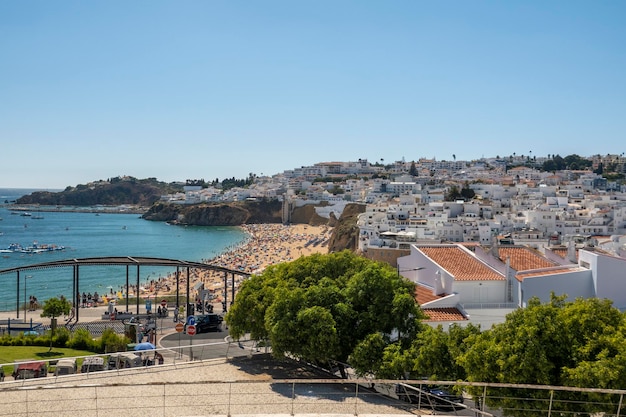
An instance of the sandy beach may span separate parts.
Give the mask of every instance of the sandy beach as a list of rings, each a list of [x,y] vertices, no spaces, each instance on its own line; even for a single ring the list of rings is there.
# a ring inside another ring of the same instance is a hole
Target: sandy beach
[[[242,244],[213,259],[202,259],[204,263],[239,271],[249,274],[260,274],[269,266],[291,261],[303,256],[308,256],[315,253],[327,253],[328,248],[327,244],[333,229],[327,226],[313,226],[302,224],[289,225],[275,224],[248,224],[240,227],[248,234],[248,239]],[[191,274],[190,285],[193,298],[197,296],[195,288],[201,283],[204,289],[215,293],[215,297],[212,302],[217,303],[221,302],[224,288],[224,274],[219,272],[194,270]],[[165,277],[151,281],[139,289],[139,297],[149,297],[153,295],[170,295],[175,293],[176,287],[175,275],[171,274]],[[186,293],[186,282],[180,281],[179,292]],[[239,285],[243,277],[235,275],[235,288]],[[136,292],[133,286],[129,291],[130,296],[135,296]],[[229,279],[228,285],[232,285]]]
[[[316,253],[327,253],[328,248],[327,244],[332,232],[332,228],[325,226],[266,224],[249,224],[241,227],[249,235],[245,242],[216,258],[201,260],[205,263],[243,272],[247,274],[259,274],[269,266],[293,260]],[[207,290],[213,295],[210,303],[220,308],[224,295],[224,273],[207,270],[192,270],[190,276],[190,298],[200,302],[198,287]],[[176,275],[172,274],[142,283],[138,292],[135,285],[129,286],[128,297],[132,300],[138,294],[141,299],[154,299],[176,294]],[[125,295],[122,287],[114,294],[101,294],[96,303],[89,301],[91,307],[107,307],[109,300],[117,300],[121,306]],[[85,311],[92,310],[81,308],[81,318],[89,320],[97,319],[103,313],[85,315]],[[28,317],[35,317],[40,321],[41,307],[40,305],[28,312]],[[231,302],[233,280],[229,277],[227,281],[228,301]],[[187,288],[185,279],[180,279],[179,284],[179,294],[186,294]],[[245,276],[234,275],[235,293]]]

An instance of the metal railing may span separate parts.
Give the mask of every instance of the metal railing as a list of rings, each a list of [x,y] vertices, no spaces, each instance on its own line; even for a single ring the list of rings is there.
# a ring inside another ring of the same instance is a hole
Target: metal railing
[[[94,381],[36,389],[15,388],[2,390],[3,405],[0,409],[0,416],[52,416],[56,417],[86,415],[92,417],[118,415],[148,416],[220,415],[224,416],[243,415],[270,415],[327,414],[353,416],[363,415],[436,414],[491,417],[496,416],[539,416],[544,417],[588,414],[592,410],[607,417],[622,416],[623,391],[581,389],[573,390],[561,387],[548,387],[496,384],[456,383],[456,386],[472,387],[485,393],[477,398],[470,398],[466,391],[463,403],[441,408],[426,401],[420,404],[399,400],[393,388],[402,382],[421,383],[425,381],[306,379],[292,380],[249,380],[218,382],[209,380],[171,383],[164,381],[139,384],[135,383],[98,383]],[[575,393],[596,396],[594,401],[582,402],[574,398],[564,399],[564,394]],[[509,407],[492,408],[488,405],[494,401],[508,401]],[[503,397],[496,391],[505,387],[509,395]]]
[[[241,380],[225,381],[219,367],[235,357],[247,357],[266,352],[251,341],[240,341],[189,345],[157,350],[165,359],[165,365],[145,366],[54,377],[51,371],[47,377],[12,381],[0,382],[0,395],[3,405],[0,409],[0,416],[78,416],[82,415],[110,417],[114,413],[137,416],[153,416],[265,414],[343,414],[348,415],[371,414],[439,414],[484,417],[502,416],[545,417],[601,414],[605,417],[624,417],[624,390],[618,390],[532,385],[484,383],[456,381],[386,380],[358,378],[348,373],[348,379],[272,379],[266,375],[254,374]],[[424,397],[425,401],[418,401],[426,383],[463,396],[463,403],[447,404]],[[151,356],[155,351],[144,351],[144,355]],[[413,396],[407,395],[407,390],[415,390]],[[328,375],[334,375],[329,368]]]

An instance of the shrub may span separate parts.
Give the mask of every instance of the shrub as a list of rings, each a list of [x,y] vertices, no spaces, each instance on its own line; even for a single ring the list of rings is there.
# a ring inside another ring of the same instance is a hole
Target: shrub
[[[99,341],[99,345],[94,346],[94,350],[96,350],[100,353],[114,352],[126,350],[126,345],[130,343],[130,339],[124,336],[117,335],[112,329],[108,328],[104,330],[104,331]]]
[[[71,336],[70,332],[67,328],[63,327],[59,327],[55,330],[53,340],[53,346],[58,347],[66,347],[69,340]]]
[[[93,342],[91,333],[87,329],[79,328],[73,334],[67,343],[67,347],[70,348],[82,350],[92,350],[95,344]]]

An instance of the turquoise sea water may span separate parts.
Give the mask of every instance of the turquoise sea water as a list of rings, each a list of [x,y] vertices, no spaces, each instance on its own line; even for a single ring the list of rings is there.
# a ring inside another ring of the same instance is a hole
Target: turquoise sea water
[[[221,227],[173,226],[165,223],[142,220],[138,214],[127,214],[56,212],[30,212],[33,216],[23,216],[18,212],[11,211],[5,200],[10,201],[32,190],[0,189],[0,249],[4,249],[15,243],[25,246],[34,244],[64,246],[64,250],[39,253],[0,253],[0,270],[58,260],[110,256],[136,256],[155,257],[191,261],[199,261],[212,258],[245,241],[247,235],[238,227]],[[55,268],[21,272],[20,300],[34,296],[40,301],[56,296],[64,295],[71,300],[72,282],[72,268]],[[81,291],[105,293],[120,288],[126,281],[126,268],[119,266],[104,267],[84,267],[80,269]],[[16,273],[0,274],[0,311],[16,309]],[[175,271],[171,268],[156,267],[150,268],[142,267],[140,271],[140,281],[148,281]],[[26,293],[24,293],[24,279],[26,283]],[[132,273],[133,282],[137,277]]]

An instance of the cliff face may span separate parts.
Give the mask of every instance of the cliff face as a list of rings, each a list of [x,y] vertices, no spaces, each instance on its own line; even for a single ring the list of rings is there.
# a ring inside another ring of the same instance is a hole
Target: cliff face
[[[249,223],[282,223],[281,211],[282,205],[280,201],[271,201],[204,204],[190,205],[166,204],[160,203],[153,205],[142,217],[147,220],[164,221],[180,224],[206,226],[236,226]]]
[[[348,249],[355,253],[357,247],[356,242],[357,242],[359,231],[357,224],[358,215],[365,212],[366,206],[363,204],[347,204],[340,217],[334,225],[332,235],[329,241],[329,252],[337,252],[346,249]]]
[[[267,223],[282,223],[282,203],[278,201],[262,201],[260,202],[249,202],[202,204],[188,206],[175,204],[167,204],[159,203],[152,206],[142,217],[147,220],[162,221],[185,225],[216,226],[238,226],[244,224]],[[335,252],[347,249],[355,252],[358,233],[356,221],[359,214],[365,212],[365,205],[359,204],[348,204],[338,220],[332,214],[330,220],[316,214],[314,205],[307,205],[295,209],[291,215],[292,223],[307,224],[314,226],[327,225],[333,227],[332,235],[329,242],[329,252]]]

